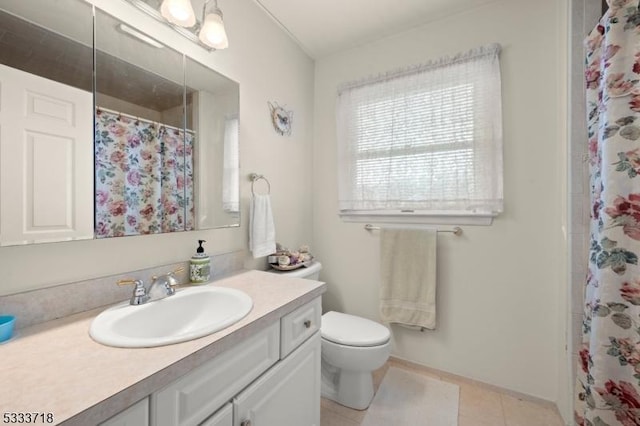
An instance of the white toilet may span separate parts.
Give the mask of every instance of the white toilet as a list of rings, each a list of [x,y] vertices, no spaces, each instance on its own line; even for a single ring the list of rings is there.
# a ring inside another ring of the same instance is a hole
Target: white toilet
[[[390,352],[390,332],[385,326],[367,319],[338,312],[330,311],[322,316],[321,330],[322,358],[322,383],[321,392],[322,396],[348,407],[360,410],[367,409],[374,395],[372,376],[373,370],[380,368],[388,359]],[[322,265],[315,261],[309,266],[286,272],[287,275],[303,278],[318,280]]]

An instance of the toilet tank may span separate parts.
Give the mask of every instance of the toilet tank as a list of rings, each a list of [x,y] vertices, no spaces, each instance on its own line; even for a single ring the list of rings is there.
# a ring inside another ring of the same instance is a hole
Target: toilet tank
[[[319,280],[319,274],[322,267],[321,263],[317,261],[313,261],[306,267],[300,267],[300,268],[288,271],[281,271],[273,269],[270,271],[272,272],[288,276],[299,278],[310,279],[315,280]]]

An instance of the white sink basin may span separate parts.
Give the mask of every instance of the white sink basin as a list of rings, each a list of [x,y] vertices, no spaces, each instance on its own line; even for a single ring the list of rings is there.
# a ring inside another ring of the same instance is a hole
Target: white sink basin
[[[100,313],[93,321],[90,328],[90,335],[95,341],[109,346],[124,347],[153,347],[182,342],[205,336],[225,328],[237,322],[249,313],[253,306],[252,299],[245,293],[239,290],[224,287],[206,286],[179,290],[174,295],[163,299],[136,306],[130,305],[128,301],[114,306]]]

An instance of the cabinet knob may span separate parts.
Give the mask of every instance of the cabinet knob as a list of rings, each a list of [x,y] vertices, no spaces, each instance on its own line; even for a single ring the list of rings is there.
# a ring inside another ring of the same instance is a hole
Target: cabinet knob
[[[252,426],[252,424],[251,420],[247,419],[247,420],[242,421],[241,426]]]
[[[306,328],[310,328],[311,326],[311,322],[310,320],[306,320],[305,322],[304,320],[304,325]]]

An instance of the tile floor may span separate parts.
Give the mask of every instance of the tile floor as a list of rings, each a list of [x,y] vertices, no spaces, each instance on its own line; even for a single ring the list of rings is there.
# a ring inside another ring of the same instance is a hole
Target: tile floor
[[[505,393],[501,393],[484,386],[475,384],[468,380],[440,376],[432,371],[405,363],[398,360],[390,359],[384,367],[374,372],[374,385],[377,389],[389,366],[403,369],[459,385],[460,389],[459,402],[458,426],[563,426],[563,421],[555,409],[547,405],[521,399]],[[353,426],[360,425],[367,411],[352,410],[326,399],[321,400],[321,426]]]

